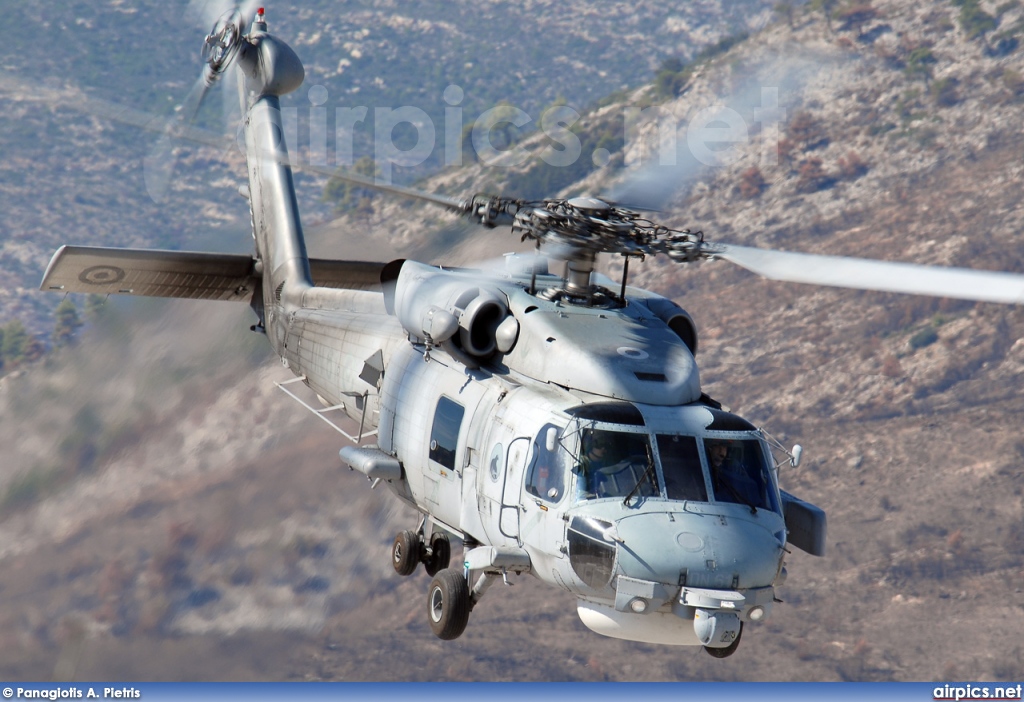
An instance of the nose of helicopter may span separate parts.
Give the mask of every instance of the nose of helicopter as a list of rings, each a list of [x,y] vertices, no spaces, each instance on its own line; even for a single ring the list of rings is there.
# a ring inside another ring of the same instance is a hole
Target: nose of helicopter
[[[746,507],[729,505],[716,508],[710,513],[674,512],[651,512],[624,517],[617,522],[619,572],[628,577],[657,582],[707,588],[742,589],[770,586],[777,576],[785,542],[785,527],[781,516],[764,509],[752,515]]]

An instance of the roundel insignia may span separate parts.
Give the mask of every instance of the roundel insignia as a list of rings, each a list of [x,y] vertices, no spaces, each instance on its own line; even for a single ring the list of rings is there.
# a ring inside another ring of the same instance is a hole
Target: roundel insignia
[[[643,360],[649,358],[649,354],[645,351],[632,347],[623,346],[617,349],[617,353],[620,355],[633,360]]]
[[[93,285],[105,285],[117,283],[123,280],[126,276],[125,271],[121,268],[109,265],[100,265],[90,267],[81,272],[79,276],[80,282]]]

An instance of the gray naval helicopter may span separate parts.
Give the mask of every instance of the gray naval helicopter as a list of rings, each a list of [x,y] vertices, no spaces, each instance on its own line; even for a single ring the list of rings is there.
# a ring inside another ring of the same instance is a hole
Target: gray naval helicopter
[[[789,449],[703,393],[695,360],[699,340],[693,318],[670,299],[626,285],[629,259],[661,254],[679,262],[722,258],[773,279],[1011,303],[1024,303],[1024,276],[781,252],[705,242],[700,234],[664,228],[627,209],[593,198],[532,202],[478,195],[465,201],[401,188],[379,187],[445,207],[488,226],[503,225],[565,261],[565,275],[552,275],[543,255],[512,257],[502,273],[443,268],[406,260],[384,263],[308,259],[282,129],[279,97],[297,89],[305,78],[302,63],[287,43],[270,34],[262,9],[251,23],[236,8],[219,19],[204,46],[205,66],[196,102],[230,65],[240,67],[254,256],[65,246],[54,255],[41,284],[43,290],[249,302],[277,357],[327,406],[316,413],[342,412],[360,426],[340,455],[344,462],[422,514],[419,524],[397,535],[390,555],[398,575],[411,576],[421,563],[431,579],[425,604],[429,626],[443,640],[460,636],[488,587],[512,573],[527,573],[575,596],[582,623],[599,634],[648,643],[702,646],[716,658],[736,651],[745,622],[765,621],[787,576],[783,561],[791,546],[823,556],[827,520],[822,510],[778,488],[779,466],[800,464],[801,447]],[[618,285],[594,270],[600,253],[625,256],[623,279]],[[463,562],[450,568],[452,537],[464,543]],[[376,187],[372,180],[352,175],[353,182]],[[377,445],[360,445],[375,433]]]

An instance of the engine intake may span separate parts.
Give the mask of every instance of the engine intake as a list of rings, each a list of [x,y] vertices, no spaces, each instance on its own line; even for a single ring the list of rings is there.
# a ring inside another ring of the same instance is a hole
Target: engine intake
[[[506,353],[512,349],[518,336],[518,324],[501,296],[481,285],[481,281],[456,273],[449,273],[430,266],[413,262],[406,262],[399,273],[394,295],[394,313],[414,342],[440,346],[467,365],[489,358],[496,352]]]
[[[645,300],[646,305],[657,318],[666,323],[673,332],[680,338],[690,351],[692,355],[696,356],[698,345],[698,338],[696,326],[691,316],[682,308],[674,302],[665,298],[653,297]]]

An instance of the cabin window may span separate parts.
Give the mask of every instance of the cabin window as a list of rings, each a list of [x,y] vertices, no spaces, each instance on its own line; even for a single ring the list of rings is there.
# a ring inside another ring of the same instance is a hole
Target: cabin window
[[[563,458],[566,454],[560,445],[556,445],[552,451],[547,449],[547,433],[553,429],[560,434],[562,429],[552,424],[547,424],[540,431],[534,441],[531,462],[527,471],[525,482],[526,491],[549,502],[559,502],[564,494],[565,470]]]
[[[578,489],[581,499],[624,497],[631,494],[642,497],[653,497],[660,496],[648,435],[644,433],[634,433],[594,429],[584,431],[581,438],[580,453],[577,463]]]
[[[780,511],[774,487],[762,449],[761,442],[755,439],[725,439],[708,437],[704,439],[704,448],[710,472],[712,488],[715,501],[742,504],[754,508]]]
[[[675,435],[659,435],[656,438],[665,483],[666,495],[670,500],[694,501],[707,502],[708,498],[696,437]]]
[[[438,402],[434,417],[430,439],[429,450],[429,458],[446,468],[454,470],[459,433],[465,411],[462,405],[442,395]]]

